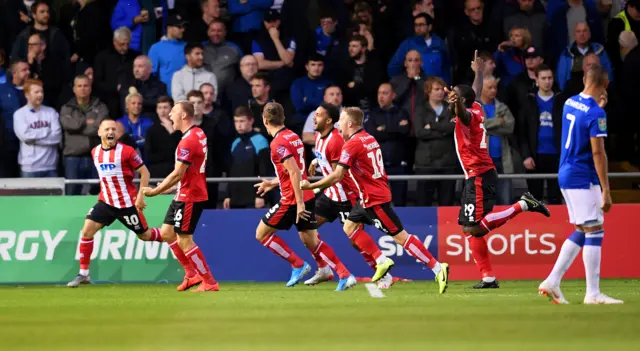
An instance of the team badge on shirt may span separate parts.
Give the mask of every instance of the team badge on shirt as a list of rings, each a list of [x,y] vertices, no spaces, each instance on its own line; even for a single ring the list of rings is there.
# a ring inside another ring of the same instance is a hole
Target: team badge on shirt
[[[600,131],[605,132],[607,130],[607,126],[606,119],[604,118],[599,118],[598,120],[598,124]]]

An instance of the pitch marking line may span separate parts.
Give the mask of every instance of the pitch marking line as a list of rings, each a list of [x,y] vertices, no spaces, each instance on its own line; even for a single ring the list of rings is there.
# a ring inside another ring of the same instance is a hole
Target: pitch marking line
[[[370,283],[365,284],[365,286],[368,291],[368,292],[372,298],[384,298],[385,296],[382,292],[376,285],[377,284]]]

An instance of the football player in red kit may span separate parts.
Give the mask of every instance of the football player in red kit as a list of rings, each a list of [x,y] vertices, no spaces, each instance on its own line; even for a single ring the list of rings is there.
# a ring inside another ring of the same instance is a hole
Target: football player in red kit
[[[383,254],[369,235],[364,232],[364,224],[375,225],[376,228],[393,237],[396,243],[401,245],[410,255],[429,267],[434,273],[439,284],[439,292],[444,294],[448,285],[448,264],[438,262],[430,253],[419,239],[407,232],[391,206],[391,193],[380,147],[375,138],[367,133],[363,128],[364,115],[360,109],[355,107],[343,108],[339,122],[342,136],[346,141],[343,147],[337,167],[333,172],[319,181],[311,184],[307,181],[302,181],[299,186],[303,189],[322,189],[327,188],[344,179],[347,174],[355,181],[360,193],[360,202],[353,208],[343,226],[344,230],[354,245],[374,258],[376,262],[376,272],[371,280],[376,282],[386,275],[395,263]]]
[[[482,280],[472,287],[476,289],[498,288],[499,285],[492,270],[487,243],[484,236],[494,229],[500,227],[519,214],[525,211],[538,212],[548,217],[550,213],[547,207],[528,192],[522,195],[520,200],[504,211],[496,212],[491,212],[496,202],[496,187],[498,176],[492,160],[488,152],[488,144],[489,140],[484,125],[484,115],[481,104],[475,102],[476,96],[474,90],[478,92],[482,91],[483,69],[482,59],[478,57],[476,52],[475,59],[471,66],[475,72],[474,88],[467,85],[459,85],[448,92],[449,108],[454,116],[456,116],[454,138],[457,154],[465,176],[465,180],[461,200],[461,207],[458,220],[469,243],[475,263],[482,275]]]
[[[198,222],[208,198],[206,183],[205,171],[207,156],[207,139],[202,129],[195,125],[193,104],[188,101],[180,101],[171,109],[170,116],[174,129],[182,132],[183,136],[176,149],[176,159],[174,171],[170,174],[155,188],[142,188],[143,193],[150,197],[163,193],[177,184],[176,194],[166,214],[161,233],[164,239],[169,245],[178,260],[185,270],[185,277],[183,282],[176,290],[183,291],[200,284],[196,292],[219,291],[219,285],[214,278],[206,262],[204,255],[194,241],[193,236]]]
[[[158,228],[148,228],[147,223],[142,211],[146,205],[142,194],[138,194],[133,181],[136,172],[140,174],[140,189],[148,185],[150,174],[142,160],[133,148],[118,142],[116,138],[116,124],[114,120],[104,119],[97,129],[102,143],[91,150],[91,154],[100,179],[100,194],[97,202],[89,211],[86,217],[78,249],[80,269],[79,274],[66,286],[74,288],[90,283],[89,268],[94,245],[94,236],[102,227],[110,225],[117,219],[130,230],[135,232],[142,241],[163,241]]]
[[[331,247],[319,238],[315,216],[315,194],[311,191],[302,191],[299,186],[300,182],[308,178],[304,172],[305,160],[304,146],[299,136],[284,126],[284,110],[280,104],[273,102],[266,105],[263,111],[263,121],[268,133],[274,138],[270,145],[271,158],[276,171],[277,177],[271,180],[265,180],[255,185],[258,189],[257,194],[262,195],[280,184],[281,200],[266,213],[256,230],[256,239],[275,254],[288,261],[292,267],[292,274],[285,286],[290,287],[295,285],[303,279],[306,274],[310,272],[311,267],[294,253],[281,238],[274,234],[279,230],[288,230],[291,226],[295,225],[302,241],[316,259],[321,259],[334,270],[338,273],[340,280],[336,291],[346,290],[356,285],[356,279],[346,268],[339,259]]]

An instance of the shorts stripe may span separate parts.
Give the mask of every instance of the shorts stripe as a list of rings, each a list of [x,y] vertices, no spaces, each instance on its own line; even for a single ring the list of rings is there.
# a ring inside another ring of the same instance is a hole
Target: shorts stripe
[[[138,212],[138,216],[143,229],[148,229],[148,225],[145,217],[143,213],[139,211]]]
[[[381,206],[377,205],[376,204],[373,208],[373,209],[376,215],[380,220],[385,228],[391,233],[397,233],[398,229],[393,220],[389,217]]]
[[[289,207],[289,205],[281,205],[268,222],[269,225],[273,226],[277,226],[279,222],[280,222],[287,212]]]
[[[190,224],[193,210],[193,204],[192,202],[188,202],[186,203],[185,204],[184,211],[184,215],[181,227],[181,231],[184,232],[189,232],[190,228]]]
[[[484,214],[483,199],[484,197],[482,184],[484,179],[480,176],[476,176],[474,181],[475,189],[475,221],[479,221],[483,218]]]

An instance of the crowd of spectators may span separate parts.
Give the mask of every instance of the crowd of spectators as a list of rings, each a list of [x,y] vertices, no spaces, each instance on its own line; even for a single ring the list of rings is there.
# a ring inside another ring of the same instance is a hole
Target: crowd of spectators
[[[314,156],[313,114],[322,102],[339,106],[359,106],[366,114],[365,128],[380,141],[388,175],[442,175],[461,174],[453,139],[454,124],[445,97],[445,88],[474,79],[470,64],[476,50],[485,61],[484,86],[477,98],[485,110],[489,152],[499,173],[552,173],[558,170],[563,101],[582,91],[584,69],[597,62],[609,71],[608,144],[613,159],[639,164],[640,118],[635,117],[634,101],[640,97],[640,0],[154,0],[1,0],[0,5],[0,178],[61,176],[70,179],[90,179],[97,176],[89,150],[98,145],[97,127],[104,118],[117,120],[122,142],[135,146],[155,178],[165,177],[173,168],[175,148],[181,136],[167,117],[174,101],[189,100],[195,104],[196,121],[208,137],[207,177],[253,177],[274,175],[267,148],[271,139],[262,124],[261,114],[266,102],[275,101],[285,106],[287,126],[303,137],[309,160]],[[456,205],[455,180],[391,182],[394,205]],[[256,199],[251,184],[233,183],[220,187],[212,182],[208,207],[240,208],[263,207],[277,198]],[[526,184],[533,194],[554,204],[561,201],[556,182],[533,180]],[[502,179],[498,188],[499,203],[510,203],[516,195],[511,181]],[[90,187],[69,185],[65,193],[73,195],[96,192]]]

